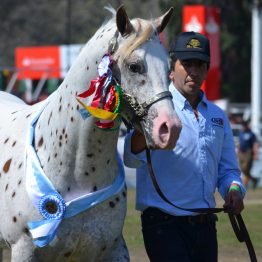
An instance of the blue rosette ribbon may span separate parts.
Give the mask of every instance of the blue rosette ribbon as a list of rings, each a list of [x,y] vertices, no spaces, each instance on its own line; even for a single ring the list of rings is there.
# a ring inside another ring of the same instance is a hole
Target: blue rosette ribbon
[[[110,69],[111,69],[113,61],[110,55],[109,54],[105,54],[102,58],[101,62],[99,64],[97,69],[99,77],[102,77],[107,74]]]

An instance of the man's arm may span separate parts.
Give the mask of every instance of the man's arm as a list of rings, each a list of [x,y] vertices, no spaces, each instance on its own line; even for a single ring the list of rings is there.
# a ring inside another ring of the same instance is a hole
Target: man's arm
[[[224,120],[224,129],[225,129],[223,145],[222,149],[221,156],[219,163],[218,174],[218,189],[221,195],[225,201],[224,207],[228,209],[228,211],[237,214],[242,211],[244,207],[243,203],[243,199],[245,195],[246,190],[242,183],[241,176],[241,172],[240,172],[236,155],[234,142],[233,138],[233,134],[228,120],[225,115]]]
[[[146,156],[145,151],[146,143],[143,135],[140,133],[136,131],[131,131],[131,132],[127,134],[125,138],[124,149],[124,157],[123,155],[124,163],[125,165],[131,168],[137,168],[146,163]]]
[[[143,151],[146,147],[146,143],[144,135],[140,132],[135,130],[132,135],[131,140],[131,151],[133,154],[137,154]]]
[[[238,214],[242,213],[241,212],[244,208],[243,197],[241,193],[241,189],[239,185],[238,184],[232,183],[229,189],[227,195],[226,193],[224,207],[228,213]]]

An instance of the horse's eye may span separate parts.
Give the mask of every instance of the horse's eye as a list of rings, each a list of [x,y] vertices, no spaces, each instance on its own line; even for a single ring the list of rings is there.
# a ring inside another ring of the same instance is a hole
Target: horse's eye
[[[130,63],[128,66],[129,70],[134,73],[141,73],[139,74],[143,73],[143,66],[141,64],[137,63]]]

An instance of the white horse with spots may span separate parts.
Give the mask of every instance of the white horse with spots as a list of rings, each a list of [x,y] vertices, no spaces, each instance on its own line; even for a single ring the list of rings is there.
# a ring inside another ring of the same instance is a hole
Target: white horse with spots
[[[126,188],[124,184],[122,167],[117,158],[118,123],[119,115],[144,132],[149,148],[173,149],[181,128],[173,107],[168,90],[168,56],[158,37],[158,33],[164,29],[172,13],[172,9],[162,16],[152,21],[137,19],[130,21],[123,7],[120,7],[111,19],[101,27],[85,46],[69,71],[61,86],[46,100],[31,107],[13,96],[2,92],[0,96],[0,141],[1,145],[0,166],[0,248],[10,246],[12,262],[51,261],[129,261],[129,255],[122,234],[122,230],[126,212]],[[90,88],[98,88],[103,88],[100,96],[96,97],[99,92],[90,92]],[[85,111],[80,114],[84,105],[92,113],[92,117]],[[97,83],[88,89],[93,79]],[[96,67],[101,67],[98,75]],[[104,68],[106,79],[102,77]],[[103,80],[108,80],[109,85],[105,84]],[[106,127],[110,131],[105,131],[102,127]],[[108,127],[113,123],[115,128]],[[90,94],[85,95],[87,89]],[[93,101],[99,101],[98,105]],[[84,114],[87,118],[83,119]]]

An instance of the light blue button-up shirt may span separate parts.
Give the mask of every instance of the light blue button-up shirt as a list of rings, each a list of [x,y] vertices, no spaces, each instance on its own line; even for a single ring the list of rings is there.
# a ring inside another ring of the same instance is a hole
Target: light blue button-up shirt
[[[197,108],[198,112],[198,120],[196,117],[190,104],[178,91],[171,82],[170,87],[176,112],[182,123],[182,129],[174,150],[153,150],[151,153],[152,162],[154,173],[161,190],[170,201],[176,205],[185,208],[207,208],[216,206],[214,194],[217,187],[223,199],[226,194],[231,183],[238,183],[244,196],[245,189],[241,181],[235,149],[232,132],[227,116],[220,108],[207,100],[204,94]],[[181,210],[174,207],[162,200],[155,189],[148,171],[145,151],[138,154],[132,154],[131,149],[131,138],[132,132],[125,137],[124,161],[127,166],[137,168],[136,172],[137,176],[136,183],[136,208],[141,211],[145,210],[148,207],[156,207],[172,215],[195,215],[195,213]]]

